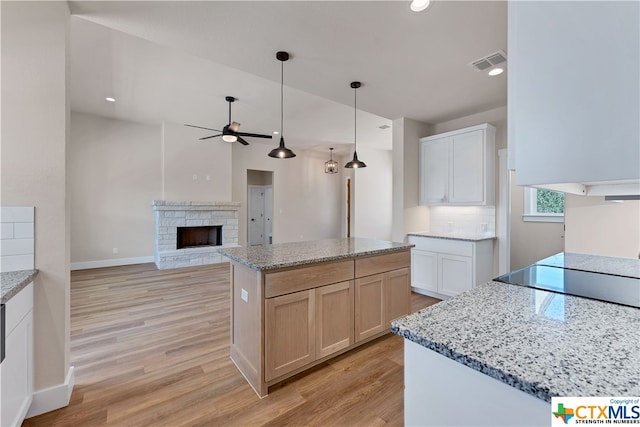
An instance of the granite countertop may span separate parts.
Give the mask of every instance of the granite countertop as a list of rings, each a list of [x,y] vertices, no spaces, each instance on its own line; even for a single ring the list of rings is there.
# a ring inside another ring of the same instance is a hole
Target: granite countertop
[[[278,244],[228,248],[220,248],[218,252],[231,259],[258,271],[267,270],[349,258],[408,250],[415,245],[378,240],[358,238],[341,238],[302,242],[282,243]]]
[[[393,322],[392,332],[545,401],[550,402],[552,396],[640,396],[640,309],[496,282],[488,282],[460,295]]]
[[[454,232],[450,233],[444,232],[433,232],[426,231],[422,232],[413,232],[406,234],[409,236],[424,237],[455,240],[472,241],[472,242],[486,240],[491,240],[496,239],[496,235],[485,233],[464,233]]]
[[[543,265],[563,268],[623,276],[640,278],[640,259],[611,257],[574,253],[568,253],[564,252],[552,256],[539,261],[534,264],[539,265]]]
[[[0,303],[4,304],[29,284],[37,274],[39,270],[23,270],[19,271],[5,272],[0,273],[1,292],[0,295]]]

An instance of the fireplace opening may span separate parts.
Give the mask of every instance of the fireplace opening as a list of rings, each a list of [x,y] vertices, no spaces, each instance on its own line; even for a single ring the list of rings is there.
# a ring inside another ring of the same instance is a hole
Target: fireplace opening
[[[222,245],[222,226],[200,226],[196,227],[177,227],[177,249],[189,248],[190,247],[213,246],[218,246]]]

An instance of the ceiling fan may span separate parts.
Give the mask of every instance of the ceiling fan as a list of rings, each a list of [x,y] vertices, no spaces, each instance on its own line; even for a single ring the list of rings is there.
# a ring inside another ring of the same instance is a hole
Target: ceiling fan
[[[203,140],[222,136],[222,139],[227,142],[233,142],[237,141],[244,145],[250,145],[243,137],[266,138],[271,139],[273,135],[268,135],[243,132],[238,132],[240,124],[231,120],[231,104],[237,99],[231,96],[226,96],[225,99],[229,104],[229,120],[228,124],[224,126],[222,130],[215,129],[187,124],[185,126],[196,128],[209,130],[221,133],[209,136],[198,139]]]

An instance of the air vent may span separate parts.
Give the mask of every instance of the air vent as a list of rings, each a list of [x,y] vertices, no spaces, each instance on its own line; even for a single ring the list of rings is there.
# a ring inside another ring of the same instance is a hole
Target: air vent
[[[500,51],[490,54],[482,58],[475,60],[468,64],[472,68],[477,71],[484,71],[496,65],[506,62],[507,56],[504,51],[500,50]]]

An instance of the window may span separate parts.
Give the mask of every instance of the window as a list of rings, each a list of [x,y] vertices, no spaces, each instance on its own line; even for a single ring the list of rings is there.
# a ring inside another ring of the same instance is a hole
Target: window
[[[564,194],[562,193],[548,190],[525,187],[524,192],[524,210],[523,221],[550,222],[564,222]]]

